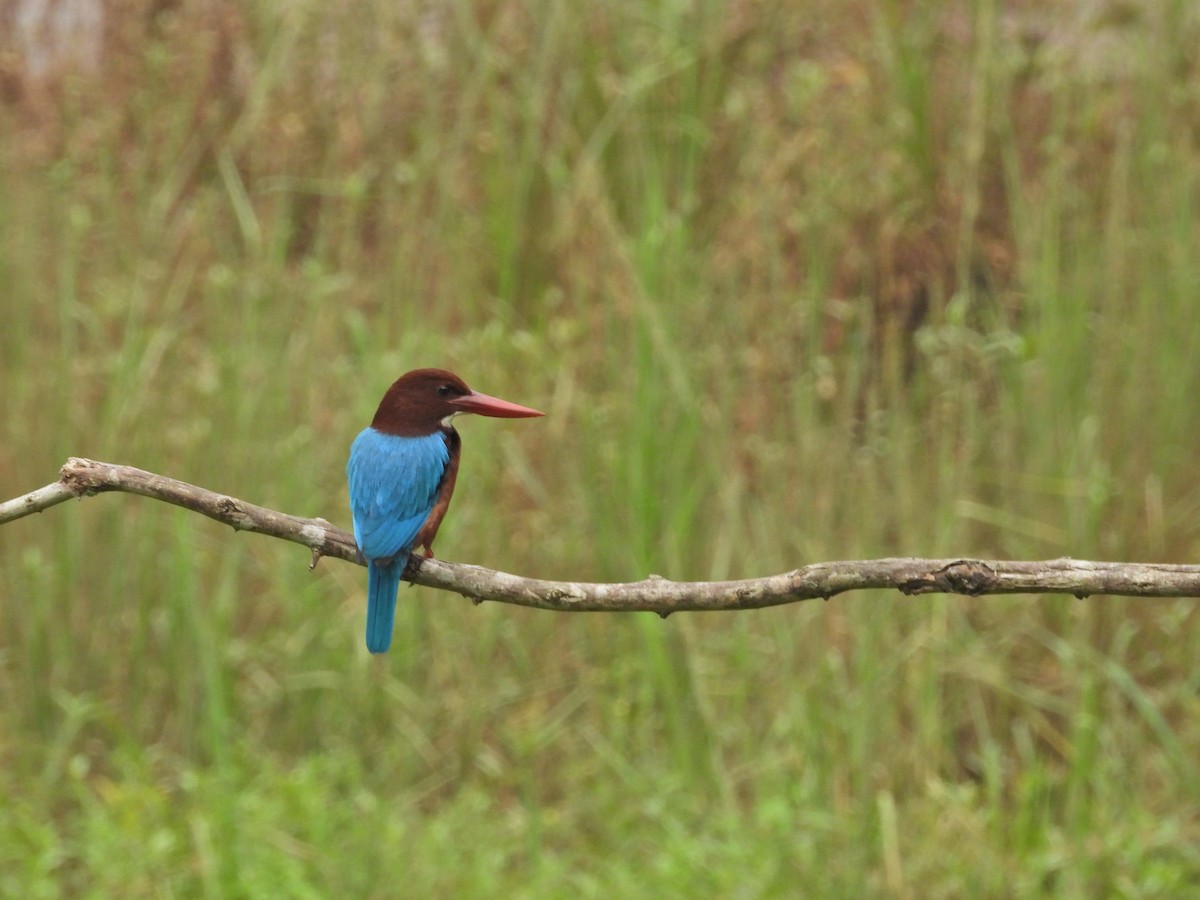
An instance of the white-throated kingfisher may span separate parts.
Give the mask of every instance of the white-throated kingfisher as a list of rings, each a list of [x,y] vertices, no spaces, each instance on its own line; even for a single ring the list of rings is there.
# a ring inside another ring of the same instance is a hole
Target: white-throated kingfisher
[[[541,412],[471,390],[458,376],[440,369],[418,369],[402,375],[386,392],[370,425],[359,434],[351,446],[347,472],[355,541],[368,566],[368,596],[366,643],[370,653],[386,653],[391,643],[398,588],[412,549],[423,546],[428,557],[433,557],[432,544],[454,491],[462,443],[450,420],[462,412],[494,417],[513,418],[542,416]]]

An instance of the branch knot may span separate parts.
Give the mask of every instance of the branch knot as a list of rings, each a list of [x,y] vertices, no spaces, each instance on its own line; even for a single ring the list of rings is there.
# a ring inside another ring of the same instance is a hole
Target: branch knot
[[[994,588],[998,582],[995,570],[981,560],[961,559],[952,562],[935,571],[921,574],[904,582],[898,586],[900,591],[908,596],[927,593],[951,593],[972,596],[978,596]]]

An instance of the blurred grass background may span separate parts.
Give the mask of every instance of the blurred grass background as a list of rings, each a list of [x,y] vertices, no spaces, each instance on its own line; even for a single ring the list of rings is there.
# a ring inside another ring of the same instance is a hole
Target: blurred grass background
[[[1200,554],[1200,306],[1200,18],[1191,2],[661,2],[235,3],[230,0],[96,0],[95,5],[0,0],[0,498],[48,484],[69,454],[133,464],[294,513],[349,524],[343,478],[348,446],[396,375],[424,364],[452,368],[478,388],[549,412],[535,423],[463,422],[465,465],[438,555],[542,577],[711,579],[769,574],[817,560],[899,555],[1195,561]],[[404,589],[392,653],[373,660],[362,647],[365,573],[329,560],[309,574],[307,552],[138,498],[113,495],[59,508],[0,530],[0,893],[9,896],[296,896],[1176,897],[1200,895],[1200,623],[1193,600],[852,596],[763,612],[672,616],[559,616]]]

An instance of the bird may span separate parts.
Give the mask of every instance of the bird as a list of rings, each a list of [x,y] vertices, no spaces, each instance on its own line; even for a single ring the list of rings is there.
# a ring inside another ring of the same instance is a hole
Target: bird
[[[470,413],[502,418],[542,417],[542,412],[472,390],[460,377],[439,368],[422,368],[405,373],[387,389],[369,427],[360,432],[351,445],[347,474],[354,535],[360,558],[368,567],[367,648],[373,654],[385,653],[390,646],[399,584],[413,549],[423,546],[426,557],[433,557],[432,544],[448,508],[458,474],[461,449],[461,438],[451,423],[456,415]]]

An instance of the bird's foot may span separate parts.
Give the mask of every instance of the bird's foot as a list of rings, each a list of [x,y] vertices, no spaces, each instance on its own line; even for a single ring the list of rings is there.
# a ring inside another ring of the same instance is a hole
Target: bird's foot
[[[406,563],[403,578],[408,581],[418,572],[422,564],[427,557],[414,552],[409,554]]]

